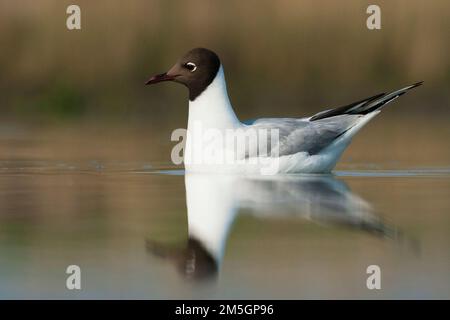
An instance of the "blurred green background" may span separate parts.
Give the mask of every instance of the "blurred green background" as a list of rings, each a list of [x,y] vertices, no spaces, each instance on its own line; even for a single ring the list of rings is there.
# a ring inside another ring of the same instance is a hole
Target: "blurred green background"
[[[193,47],[205,46],[218,52],[224,64],[231,97],[237,113],[243,117],[252,117],[258,114],[296,116],[318,111],[325,107],[336,106],[382,91],[394,89],[423,79],[427,85],[414,93],[414,98],[408,99],[408,111],[435,113],[437,109],[446,111],[449,100],[448,89],[450,82],[449,1],[377,1],[382,11],[382,29],[374,32],[366,28],[366,9],[371,1],[151,1],[145,0],[117,1],[63,1],[59,0],[19,1],[0,0],[0,85],[3,114],[20,119],[30,116],[66,118],[99,116],[103,119],[118,117],[135,117],[141,119],[163,121],[183,110],[187,94],[183,87],[169,84],[149,89],[143,85],[147,77],[170,67],[181,54]],[[66,30],[66,7],[73,2],[81,6],[82,30]]]

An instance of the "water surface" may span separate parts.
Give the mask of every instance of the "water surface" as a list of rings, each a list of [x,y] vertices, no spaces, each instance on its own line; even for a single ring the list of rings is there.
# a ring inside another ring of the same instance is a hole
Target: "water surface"
[[[0,163],[0,298],[354,298],[450,298],[450,199],[450,168],[422,168],[399,170],[340,170],[331,175],[289,175],[278,177],[246,177],[211,175],[185,175],[183,170],[142,162],[77,161],[7,160]],[[82,271],[82,291],[68,291],[65,286],[67,265],[78,264]],[[373,264],[380,265],[382,273],[382,290],[368,290],[366,286],[366,267]]]

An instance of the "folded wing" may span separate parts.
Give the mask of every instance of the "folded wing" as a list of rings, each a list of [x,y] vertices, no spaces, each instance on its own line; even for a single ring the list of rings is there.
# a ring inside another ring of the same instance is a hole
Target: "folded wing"
[[[245,123],[247,129],[254,130],[264,129],[268,132],[273,129],[278,130],[279,142],[274,144],[268,144],[267,155],[272,156],[282,156],[295,154],[299,152],[306,152],[312,155],[317,154],[350,129],[359,123],[364,116],[376,111],[405,93],[409,90],[422,84],[422,81],[390,93],[382,93],[341,107],[323,111],[309,118],[298,119],[292,118],[266,118],[249,121]],[[245,157],[249,157],[249,154],[254,154],[256,146],[254,145],[248,148]]]

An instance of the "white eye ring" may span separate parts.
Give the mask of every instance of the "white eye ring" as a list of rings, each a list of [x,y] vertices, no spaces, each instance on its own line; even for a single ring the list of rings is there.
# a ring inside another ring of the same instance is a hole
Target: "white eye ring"
[[[186,66],[190,72],[192,72],[196,71],[197,67],[195,64],[196,63],[190,62],[189,62],[185,64],[187,65]]]

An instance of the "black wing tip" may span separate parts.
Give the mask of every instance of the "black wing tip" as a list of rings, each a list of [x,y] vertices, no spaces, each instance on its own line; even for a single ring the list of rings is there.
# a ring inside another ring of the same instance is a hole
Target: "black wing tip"
[[[387,100],[383,96],[389,96],[392,92],[387,94],[384,92],[373,96],[353,103],[349,105],[337,108],[335,108],[325,112],[321,112],[317,114],[312,116],[308,121],[314,121],[334,116],[342,114],[366,114],[373,111],[386,104],[394,100],[390,98]],[[367,110],[362,109],[360,113],[349,113],[348,110],[353,108],[352,107],[361,103],[365,103],[360,107],[363,107],[372,102],[377,101],[375,100],[381,99],[381,105],[376,103],[375,108],[371,108]],[[422,85],[425,81],[420,81],[413,84],[402,89],[398,90],[399,92],[396,97],[398,97],[404,94],[409,90]]]
[[[424,81],[420,81],[411,85],[411,88],[414,88],[420,86],[424,83]]]

